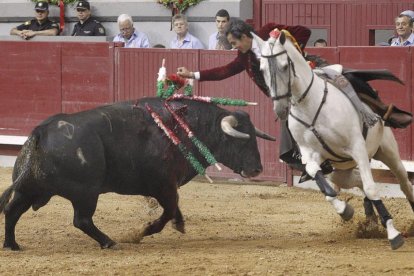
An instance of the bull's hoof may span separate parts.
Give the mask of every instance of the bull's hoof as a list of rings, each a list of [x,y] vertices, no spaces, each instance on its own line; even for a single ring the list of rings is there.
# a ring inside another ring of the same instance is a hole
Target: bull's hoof
[[[17,251],[21,250],[20,246],[15,242],[9,242],[11,243],[5,242],[4,241],[3,247],[4,249],[8,249],[13,251]]]
[[[341,215],[340,213],[341,218],[345,221],[349,221],[351,218],[352,220],[352,218],[354,214],[354,210],[352,206],[347,203],[346,202],[346,206],[344,211]]]
[[[400,234],[398,234],[394,239],[390,240],[389,239],[391,246],[392,250],[395,250],[401,247],[404,243],[405,242],[403,236]]]
[[[116,242],[115,242],[111,240],[110,240],[104,244],[101,245],[101,249],[106,249],[111,248],[116,245]]]
[[[173,229],[174,229],[178,231],[183,234],[185,234],[185,226],[184,222],[180,222],[182,223],[172,223],[172,225]]]

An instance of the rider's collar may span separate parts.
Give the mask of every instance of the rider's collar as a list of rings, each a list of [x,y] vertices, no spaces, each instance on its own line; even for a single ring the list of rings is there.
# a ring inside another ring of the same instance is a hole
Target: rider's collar
[[[255,55],[258,60],[260,60],[261,56],[261,53],[259,48],[258,45],[254,39],[253,39],[252,43],[252,47],[251,50]]]

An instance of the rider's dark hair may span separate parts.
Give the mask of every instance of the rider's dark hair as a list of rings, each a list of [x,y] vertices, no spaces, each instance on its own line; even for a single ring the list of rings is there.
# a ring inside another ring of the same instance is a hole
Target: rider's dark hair
[[[231,33],[233,37],[237,39],[241,39],[242,35],[244,34],[249,37],[253,38],[252,34],[250,33],[254,31],[251,25],[248,24],[242,20],[238,19],[234,19],[232,18],[225,32],[226,36]]]

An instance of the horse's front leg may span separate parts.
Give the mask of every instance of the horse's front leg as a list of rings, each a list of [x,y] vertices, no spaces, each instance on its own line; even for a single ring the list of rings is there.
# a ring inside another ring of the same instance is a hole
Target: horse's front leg
[[[363,185],[363,189],[366,196],[371,201],[378,213],[381,220],[382,225],[386,228],[387,232],[388,239],[390,243],[393,250],[397,249],[404,244],[404,240],[400,232],[394,227],[392,217],[388,211],[380,198],[379,193],[378,187],[374,181],[372,175],[368,157],[365,148],[361,146],[355,150],[353,158],[357,162],[360,172]]]
[[[324,175],[320,166],[322,162],[320,156],[314,153],[309,152],[307,155],[305,150],[301,149],[302,155],[302,160],[306,165],[306,172],[314,179],[320,190],[324,194],[327,201],[331,203],[337,213],[341,216],[343,220],[348,221],[353,217],[354,211],[353,207],[346,202],[341,200],[337,198],[337,191],[329,184]]]

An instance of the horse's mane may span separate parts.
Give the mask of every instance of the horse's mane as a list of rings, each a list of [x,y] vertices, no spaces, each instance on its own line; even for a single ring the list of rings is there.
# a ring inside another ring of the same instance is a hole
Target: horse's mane
[[[310,61],[314,63],[316,67],[324,67],[329,65],[329,63],[323,58],[317,55],[311,55],[306,53],[305,57],[304,55],[306,61]]]

